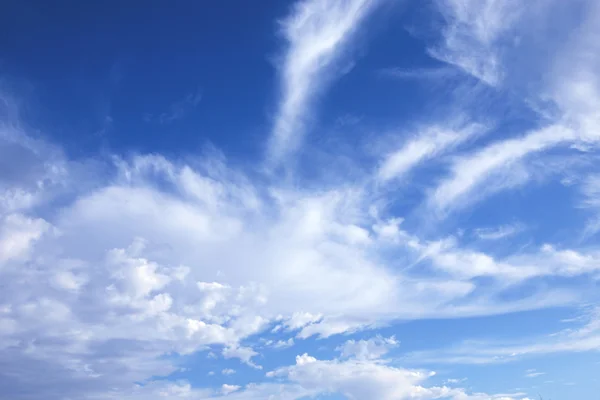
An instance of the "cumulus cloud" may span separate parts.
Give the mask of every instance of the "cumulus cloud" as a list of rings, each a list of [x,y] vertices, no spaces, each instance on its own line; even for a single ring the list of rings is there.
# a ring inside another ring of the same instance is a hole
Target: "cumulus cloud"
[[[48,378],[27,386],[52,398],[45,385],[68,385],[75,395],[78,390],[99,391],[108,386],[125,390],[131,383],[155,376],[166,376],[178,368],[163,356],[170,353],[188,354],[219,345],[222,355],[258,367],[253,361],[258,352],[242,342],[250,336],[272,328],[273,321],[303,338],[315,335],[326,336],[358,330],[396,318],[419,318],[447,313],[472,315],[472,309],[462,311],[448,304],[472,293],[473,283],[424,277],[416,279],[388,269],[377,254],[393,243],[412,249],[419,241],[399,229],[396,222],[372,216],[362,188],[334,188],[316,193],[252,185],[244,175],[227,167],[219,159],[207,160],[196,169],[155,155],[113,160],[113,177],[79,193],[59,211],[46,220],[32,212],[19,218],[18,228],[29,232],[18,246],[4,244],[7,237],[14,241],[19,235],[3,236],[3,256],[6,260],[0,274],[13,285],[0,296],[2,307],[2,360],[13,360],[2,368],[5,373],[20,374],[24,365],[36,365],[30,372]],[[342,352],[368,358],[393,345],[391,338],[346,343]],[[3,387],[16,396],[23,384],[14,380]],[[10,232],[16,217],[4,218],[1,232]],[[594,261],[570,255],[584,269]],[[401,241],[391,242],[385,226],[396,226],[393,237]],[[476,313],[488,313],[490,308],[481,307]],[[153,183],[157,176],[162,180],[160,188]],[[357,233],[369,240],[356,241]]]
[[[225,395],[227,395],[234,392],[239,390],[241,387],[237,385],[222,384],[222,393]]]
[[[227,347],[223,349],[223,353],[224,358],[239,358],[243,362],[255,368],[259,369],[263,368],[260,366],[255,364],[250,360],[259,353],[248,347],[238,346],[233,346],[231,347]]]
[[[379,336],[377,337],[365,340],[348,340],[343,345],[338,348],[343,358],[353,358],[365,360],[372,359],[378,359],[390,351],[390,350],[398,345],[398,341],[393,336],[389,338],[384,338]]]
[[[206,349],[258,368],[254,360],[260,356],[247,339],[266,330],[293,332],[300,339],[316,335],[323,337],[365,329],[398,319],[478,315],[541,307],[549,304],[544,295],[558,305],[565,297],[552,297],[547,288],[527,299],[505,300],[492,297],[503,289],[509,276],[515,283],[545,275],[575,276],[596,271],[597,255],[547,246],[532,255],[501,260],[462,248],[456,241],[426,241],[402,229],[399,218],[372,211],[372,195],[361,185],[302,190],[275,183],[267,185],[253,183],[241,172],[229,167],[223,157],[205,157],[193,166],[157,155],[139,155],[126,159],[116,157],[106,161],[107,174],[90,186],[69,189],[72,194],[56,212],[38,215],[35,208],[3,214],[0,227],[3,261],[0,278],[13,284],[0,295],[2,314],[0,320],[1,360],[10,360],[0,370],[22,378],[2,384],[6,391],[18,399],[25,381],[30,390],[52,397],[56,387],[68,386],[72,397],[85,393],[101,393],[108,386],[122,393],[145,393],[151,388],[130,390],[131,383],[168,375],[179,369],[165,354],[191,354]],[[395,339],[379,338],[347,342],[339,349],[348,362],[357,364],[380,357],[395,344]],[[413,276],[410,270],[392,270],[385,255],[392,247],[411,263],[429,261],[452,276],[441,279],[436,274]],[[482,295],[472,277],[490,276],[502,283]],[[286,347],[294,343],[292,338],[275,343],[275,347]],[[371,371],[389,373],[376,362]],[[46,378],[30,382],[33,375]],[[63,158],[59,165],[73,165]],[[250,391],[240,389],[229,396]],[[345,392],[345,382],[337,388]],[[46,198],[42,189],[38,198]]]
[[[283,377],[306,388],[317,388],[322,393],[340,393],[349,399],[357,399],[375,398],[384,400],[421,399],[430,399],[445,398],[458,400],[499,399],[522,399],[524,394],[506,395],[489,395],[480,393],[470,394],[461,389],[457,389],[446,387],[424,387],[423,383],[435,373],[427,371],[402,369],[389,366],[382,362],[363,360],[319,360],[307,354],[296,356],[296,364],[269,372],[267,376],[275,378]]]
[[[48,230],[49,226],[43,219],[34,219],[28,218],[20,214],[9,214],[3,218],[0,224],[0,262],[4,263],[12,259],[22,259],[27,258],[31,246],[37,240]]]
[[[232,369],[227,368],[229,369],[224,369],[220,372],[224,375],[231,375],[236,373],[236,371]]]

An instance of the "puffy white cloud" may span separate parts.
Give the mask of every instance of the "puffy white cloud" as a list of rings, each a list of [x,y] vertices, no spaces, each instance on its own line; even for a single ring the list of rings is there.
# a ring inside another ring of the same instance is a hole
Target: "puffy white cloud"
[[[226,358],[239,358],[243,362],[255,368],[259,369],[263,368],[261,366],[254,364],[251,360],[253,357],[258,355],[258,353],[249,347],[237,346],[224,347],[222,354]]]
[[[379,359],[391,349],[397,346],[398,342],[395,337],[385,338],[378,336],[377,337],[365,340],[349,340],[337,349],[341,352],[341,357],[346,358],[355,358],[360,360]]]
[[[314,335],[327,336],[362,329],[399,318],[420,318],[444,315],[480,315],[524,307],[519,303],[491,303],[485,298],[471,297],[462,308],[450,304],[473,294],[476,284],[464,280],[479,273],[442,280],[434,275],[417,278],[388,268],[382,253],[392,245],[405,252],[408,259],[420,260],[424,254],[449,272],[457,262],[504,279],[506,267],[484,255],[464,256],[456,243],[433,252],[434,242],[424,242],[400,229],[398,219],[383,219],[371,213],[369,197],[361,188],[327,190],[316,193],[252,186],[242,177],[215,161],[218,179],[205,170],[197,170],[153,155],[147,160],[140,155],[128,162],[117,159],[117,177],[79,194],[59,212],[38,226],[55,233],[38,236],[28,248],[28,261],[0,271],[1,279],[14,283],[0,297],[4,312],[1,317],[2,359],[13,361],[2,369],[12,373],[26,365],[36,364],[31,373],[46,375],[49,380],[33,383],[32,390],[44,391],[44,384],[71,385],[75,397],[80,389],[99,394],[106,386],[125,392],[131,383],[155,376],[165,376],[177,369],[164,355],[172,353],[188,354],[214,346],[222,347],[221,355],[253,365],[258,351],[242,343],[250,336],[272,328],[274,322],[304,338]],[[593,270],[595,256],[546,247],[541,255],[554,262],[548,270],[568,276]],[[392,343],[388,339],[348,342],[342,353],[368,359],[381,355]],[[192,180],[206,180],[221,188],[202,198],[190,194],[181,180],[182,173]],[[343,233],[363,229],[369,239],[358,246],[354,236]],[[162,174],[163,188],[153,185],[155,174]],[[20,228],[36,226],[37,218],[22,216],[34,225],[20,224]],[[22,385],[16,381],[6,388],[12,393]],[[278,348],[294,343],[290,339],[275,343]],[[244,193],[253,193],[253,201],[246,201]],[[246,389],[229,394],[249,393]]]
[[[241,387],[237,385],[222,384],[222,389],[221,389],[223,394],[226,395],[227,395],[236,391],[238,391]]]
[[[419,384],[426,380],[430,373],[398,369],[381,364],[369,362],[355,361],[340,362],[336,361],[322,361],[305,354],[296,357],[296,365],[279,369],[268,374],[272,377],[282,376],[305,387],[317,387],[326,392],[341,393],[345,396],[352,399],[368,398],[391,399],[399,399],[408,398],[422,389]]]
[[[285,348],[292,347],[295,343],[293,338],[289,338],[288,340],[279,340],[273,344],[273,347],[277,349],[281,349]]]
[[[379,361],[353,359],[344,361],[334,360],[319,360],[307,354],[296,356],[296,364],[269,372],[267,376],[274,378],[283,377],[306,388],[315,388],[321,393],[339,393],[350,399],[357,399],[375,398],[384,400],[423,399],[433,399],[444,398],[457,400],[502,399],[510,400],[523,398],[523,394],[506,395],[468,394],[462,389],[457,389],[446,387],[423,387],[423,383],[435,373],[418,370],[410,370],[393,367]]]
[[[51,226],[41,218],[32,219],[20,214],[10,214],[3,217],[0,216],[0,264],[11,260],[20,259],[24,259],[28,257],[31,247]]]

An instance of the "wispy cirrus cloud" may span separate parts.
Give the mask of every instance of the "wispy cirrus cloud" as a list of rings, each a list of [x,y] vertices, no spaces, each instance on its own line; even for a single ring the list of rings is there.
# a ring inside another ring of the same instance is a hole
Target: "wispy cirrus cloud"
[[[426,364],[431,362],[438,363],[465,364],[489,364],[513,362],[528,357],[561,353],[595,351],[600,350],[600,311],[598,307],[588,310],[582,324],[543,336],[521,338],[511,341],[489,341],[467,340],[460,344],[448,348],[431,351],[411,353],[407,358]],[[531,370],[530,377],[540,376],[541,374]]]
[[[281,79],[281,92],[270,140],[268,158],[270,163],[277,164],[299,147],[306,129],[315,96],[340,72],[335,70],[336,62],[350,47],[352,38],[365,18],[381,0],[303,0],[294,6],[292,13],[280,23],[283,36],[288,44],[282,57],[280,69]]]
[[[376,359],[380,358],[400,343],[393,336],[388,338],[377,337],[365,340],[361,340],[357,341],[353,340],[348,340],[336,350],[340,351],[342,358],[354,358],[362,360]]]
[[[538,130],[535,130],[519,138],[512,138],[497,142],[468,154],[457,157],[452,164],[450,176],[441,180],[429,198],[430,205],[443,212],[465,207],[481,200],[492,193],[524,184],[530,179],[527,169],[513,168],[528,157],[555,147],[580,141],[588,141],[587,137],[572,129],[569,125],[553,124]]]
[[[545,375],[545,372],[541,372],[536,370],[537,369],[530,369],[526,371],[525,376],[525,377],[530,378],[535,378],[540,376]]]
[[[457,73],[456,69],[448,66],[440,66],[442,67],[420,68],[402,68],[396,67],[384,68],[378,71],[379,75],[390,78],[401,80],[431,80],[433,81],[455,77]]]
[[[241,389],[241,386],[237,385],[224,384],[223,383],[221,392],[226,396]]]
[[[519,224],[508,224],[493,228],[481,228],[475,229],[474,233],[476,237],[482,240],[498,240],[512,236],[517,234],[521,232],[525,229],[523,225]]]
[[[420,164],[456,147],[461,144],[471,139],[476,135],[484,133],[488,128],[483,125],[474,123],[464,126],[458,125],[454,130],[449,123],[448,127],[438,126],[431,126],[413,137],[409,137],[400,149],[387,155],[379,167],[377,172],[377,176],[380,181],[384,182],[401,177]]]
[[[592,175],[583,181],[582,189],[583,199],[580,206],[593,212],[593,214],[587,223],[584,233],[587,236],[593,235],[600,231],[600,175]]]
[[[149,113],[145,114],[143,118],[145,122],[156,122],[160,124],[168,124],[174,122],[183,118],[195,108],[196,108],[202,99],[202,92],[198,90],[193,93],[190,93],[183,98],[171,104],[168,110],[159,114],[154,115]]]
[[[429,53],[434,57],[449,64],[453,65],[483,82],[491,86],[496,86],[501,82],[503,73],[502,61],[498,53],[500,41],[506,33],[510,31],[513,23],[520,13],[524,6],[519,2],[514,0],[443,0],[435,3],[444,18],[446,22],[441,42],[438,46],[429,48]]]
[[[597,146],[600,138],[597,133],[600,122],[595,110],[600,104],[600,86],[594,70],[600,65],[597,49],[598,25],[600,14],[597,4],[591,1],[582,1],[586,13],[577,30],[565,41],[564,45],[553,48],[544,66],[535,65],[532,69],[545,68],[537,73],[544,78],[538,82],[539,92],[529,93],[533,102],[551,102],[550,106],[535,109],[540,113],[541,127],[491,144],[468,154],[457,157],[451,168],[450,176],[441,181],[430,197],[430,204],[442,211],[473,204],[491,193],[519,186],[529,181],[528,168],[521,163],[529,157],[560,147],[576,147]],[[502,68],[501,58],[495,54],[503,47],[493,44],[509,31],[517,26],[526,33],[528,28],[543,25],[550,12],[540,12],[540,3],[530,10],[525,8],[518,2],[510,1],[506,2],[493,0],[478,2],[463,0],[440,1],[440,11],[449,17],[445,39],[448,61],[468,71],[473,75],[493,86],[499,86]],[[511,61],[517,63],[521,60],[526,60],[526,49],[521,51],[516,47],[510,51]],[[579,60],[574,69],[571,65],[574,59]],[[546,5],[551,9],[554,3],[550,1]],[[480,46],[484,46],[482,51],[477,51]]]

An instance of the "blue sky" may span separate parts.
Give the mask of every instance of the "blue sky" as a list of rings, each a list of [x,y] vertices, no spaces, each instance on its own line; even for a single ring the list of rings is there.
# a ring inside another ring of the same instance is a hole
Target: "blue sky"
[[[98,400],[209,399],[383,399],[515,400],[593,398],[600,389],[600,108],[600,3],[594,0],[431,0],[166,1],[48,2],[7,1],[0,16],[0,399]]]

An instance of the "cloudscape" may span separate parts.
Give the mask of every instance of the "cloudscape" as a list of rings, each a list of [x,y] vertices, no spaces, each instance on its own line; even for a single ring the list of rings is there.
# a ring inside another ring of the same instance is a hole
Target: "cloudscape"
[[[600,390],[600,3],[596,0],[446,0],[82,1],[8,0],[0,8],[0,400],[312,399],[387,400],[420,399],[478,400],[593,399]]]

